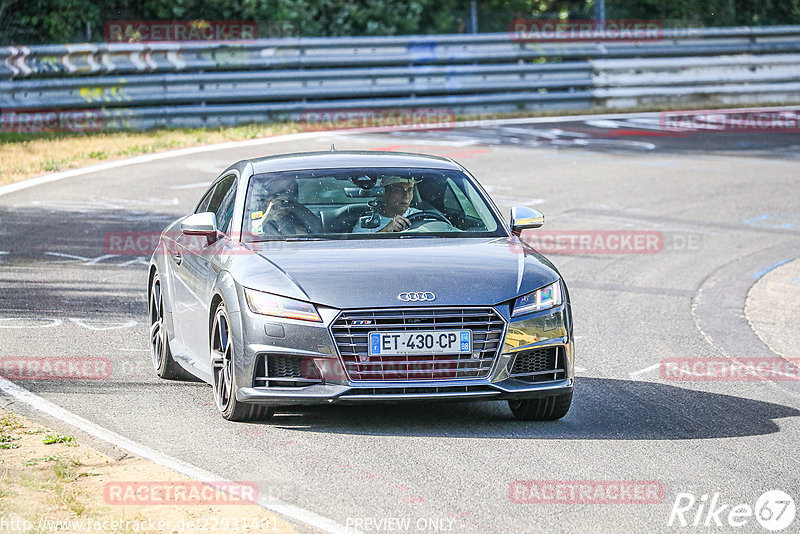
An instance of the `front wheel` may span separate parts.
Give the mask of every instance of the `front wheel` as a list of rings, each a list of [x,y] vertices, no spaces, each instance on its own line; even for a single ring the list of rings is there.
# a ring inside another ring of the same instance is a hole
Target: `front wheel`
[[[170,349],[164,318],[164,299],[159,275],[156,271],[153,277],[149,294],[149,321],[150,325],[149,332],[152,363],[157,374],[160,378],[174,380],[197,380],[174,361]]]
[[[261,405],[243,403],[236,400],[236,382],[234,378],[234,344],[231,336],[230,323],[224,303],[221,302],[217,308],[215,313],[211,331],[212,383],[216,405],[219,411],[224,418],[231,421],[244,421],[264,419],[272,415],[272,409]]]
[[[570,409],[573,393],[570,391],[566,393],[537,398],[523,399],[514,399],[507,401],[512,412],[517,419],[531,421],[548,421],[557,420],[563,418]]]

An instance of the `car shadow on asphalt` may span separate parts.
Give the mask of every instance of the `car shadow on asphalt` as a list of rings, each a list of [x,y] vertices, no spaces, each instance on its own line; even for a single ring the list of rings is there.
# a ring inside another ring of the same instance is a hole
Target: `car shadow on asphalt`
[[[776,419],[800,415],[800,410],[779,404],[653,382],[578,377],[571,411],[562,420],[551,422],[515,421],[505,402],[425,402],[386,404],[279,408],[268,424],[289,429],[316,432],[367,435],[388,435],[446,437],[541,439],[667,440],[725,438],[768,434],[780,431]]]

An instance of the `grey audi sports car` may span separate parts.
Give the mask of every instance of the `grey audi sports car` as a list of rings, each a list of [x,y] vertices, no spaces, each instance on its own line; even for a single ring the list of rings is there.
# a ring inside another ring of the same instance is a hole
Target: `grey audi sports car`
[[[465,168],[448,158],[389,152],[329,151],[243,160],[229,167],[211,184],[193,212],[164,229],[150,264],[148,291],[152,361],[159,377],[173,379],[199,379],[211,384],[218,409],[224,418],[237,421],[269,417],[277,406],[415,400],[507,400],[515,417],[527,420],[551,420],[563,417],[570,407],[574,381],[574,349],[570,300],[566,285],[552,263],[517,238],[522,230],[542,226],[544,218],[538,211],[521,207],[512,208],[510,229],[487,194]]]

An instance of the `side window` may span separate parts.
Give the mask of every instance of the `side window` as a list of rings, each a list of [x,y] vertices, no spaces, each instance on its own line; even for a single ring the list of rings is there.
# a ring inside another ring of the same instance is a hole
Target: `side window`
[[[232,218],[236,193],[236,179],[234,175],[229,175],[221,180],[216,187],[209,203],[208,211],[213,211],[216,216],[218,229],[224,233],[228,233],[228,227]]]
[[[454,184],[451,183],[451,187],[453,188],[453,191],[464,210],[466,214],[471,217],[479,217],[479,216],[475,209],[475,203],[468,199],[464,194],[461,189]],[[469,193],[473,193],[473,189],[467,185],[467,183],[462,184],[466,186]]]
[[[452,187],[449,183],[444,193],[443,202],[444,208],[448,211],[453,213],[462,211],[462,209],[458,202],[458,200],[453,191]]]
[[[208,211],[207,208],[213,192],[215,187],[211,187],[204,195],[197,208],[194,213],[200,213]]]
[[[468,205],[467,214],[475,218],[483,221],[484,228],[489,231],[495,231],[498,227],[495,219],[491,213],[491,211],[487,204],[483,201],[475,188],[467,182],[464,182],[467,196],[464,196],[464,202]]]
[[[473,205],[467,198],[461,190],[452,180],[448,179],[443,201],[444,203],[444,207],[449,211],[455,213],[461,212],[471,217],[479,217]]]

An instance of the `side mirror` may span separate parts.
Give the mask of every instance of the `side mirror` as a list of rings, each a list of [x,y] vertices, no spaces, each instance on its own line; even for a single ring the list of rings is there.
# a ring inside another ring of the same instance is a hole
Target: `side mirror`
[[[217,227],[215,214],[211,212],[204,212],[187,216],[181,223],[181,232],[188,235],[198,235],[205,236],[209,238],[215,238],[217,234]]]
[[[519,235],[523,230],[542,227],[544,223],[544,215],[537,210],[522,206],[517,206],[512,208],[511,213],[511,225],[512,233]]]

